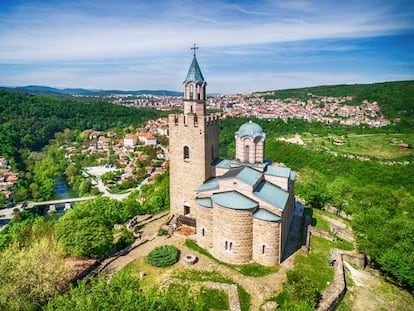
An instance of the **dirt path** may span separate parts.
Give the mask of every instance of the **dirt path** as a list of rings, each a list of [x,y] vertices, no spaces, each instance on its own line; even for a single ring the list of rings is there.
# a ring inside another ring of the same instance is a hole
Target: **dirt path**
[[[258,310],[265,300],[276,295],[282,290],[282,285],[286,276],[286,270],[290,268],[293,264],[293,256],[285,260],[278,272],[262,277],[251,277],[245,276],[230,268],[220,264],[208,257],[197,253],[198,258],[198,262],[191,266],[185,266],[189,269],[195,269],[205,271],[216,271],[225,277],[234,280],[234,282],[242,286],[249,294],[251,298],[251,310]],[[149,239],[148,241],[137,247],[125,255],[117,258],[107,265],[103,270],[106,274],[110,275],[120,270],[136,259],[146,256],[152,249],[160,245],[167,244],[176,246],[180,250],[182,255],[195,253],[184,245],[185,241],[188,237],[175,234],[169,238],[156,236],[160,225],[165,222],[168,216],[164,217],[146,225],[143,230],[144,234],[143,239]]]

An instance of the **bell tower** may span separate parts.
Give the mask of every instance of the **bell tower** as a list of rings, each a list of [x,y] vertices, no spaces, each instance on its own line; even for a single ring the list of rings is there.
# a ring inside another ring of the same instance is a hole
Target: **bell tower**
[[[201,72],[196,56],[196,50],[199,48],[195,45],[191,48],[194,52],[192,61],[186,77],[183,83],[184,91],[184,110],[182,114],[173,114],[169,115],[170,180],[170,213],[177,216],[182,215],[195,219],[197,214],[197,207],[195,201],[195,189],[207,180],[212,177],[212,163],[219,155],[219,134],[218,117],[214,115],[210,115],[206,113],[206,88],[207,84]]]

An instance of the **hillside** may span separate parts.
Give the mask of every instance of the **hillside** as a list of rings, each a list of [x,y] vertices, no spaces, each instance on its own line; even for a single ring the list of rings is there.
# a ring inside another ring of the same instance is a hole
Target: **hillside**
[[[340,85],[322,86],[294,89],[278,90],[263,92],[258,92],[258,94],[264,94],[266,99],[279,98],[277,99],[296,98],[306,100],[312,98],[312,95],[317,96],[326,96],[339,97],[352,96],[354,100],[346,102],[349,104],[359,105],[365,99],[371,102],[376,100],[383,109],[385,117],[390,118],[403,118],[414,119],[414,80],[409,81],[388,82],[369,84]]]
[[[4,89],[14,91],[33,94],[38,95],[69,95],[92,96],[101,96],[113,94],[129,94],[139,96],[139,95],[148,94],[162,96],[182,96],[184,93],[180,92],[165,90],[125,90],[127,91],[119,90],[94,90],[79,88],[66,88],[62,89],[45,86],[30,85],[28,86],[22,86],[11,88],[0,87],[0,89]]]

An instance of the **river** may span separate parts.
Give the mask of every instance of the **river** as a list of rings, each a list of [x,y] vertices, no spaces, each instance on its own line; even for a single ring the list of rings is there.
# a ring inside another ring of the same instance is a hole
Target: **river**
[[[57,177],[54,179],[56,184],[54,194],[53,199],[59,199],[74,198],[78,197],[76,193],[71,189],[69,188],[62,177]]]

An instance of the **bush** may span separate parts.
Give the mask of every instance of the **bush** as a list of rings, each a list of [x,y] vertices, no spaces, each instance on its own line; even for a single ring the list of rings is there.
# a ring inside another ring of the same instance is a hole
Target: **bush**
[[[146,262],[154,266],[159,267],[165,267],[170,266],[174,264],[178,261],[179,250],[174,246],[170,245],[163,245],[153,249],[148,255],[146,259]]]

